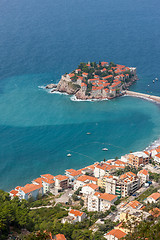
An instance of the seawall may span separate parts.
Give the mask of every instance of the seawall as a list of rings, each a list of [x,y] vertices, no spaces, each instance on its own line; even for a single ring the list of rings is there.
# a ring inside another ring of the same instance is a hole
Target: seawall
[[[137,92],[129,91],[124,91],[124,93],[123,91],[124,95],[136,97],[141,98],[152,101],[159,103],[160,103],[160,97],[158,96],[150,95]]]

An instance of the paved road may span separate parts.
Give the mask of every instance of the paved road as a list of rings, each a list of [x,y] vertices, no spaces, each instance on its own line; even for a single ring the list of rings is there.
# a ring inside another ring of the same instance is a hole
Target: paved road
[[[58,203],[64,203],[68,202],[68,201],[70,197],[69,195],[73,194],[74,192],[74,190],[70,189],[68,189],[64,191],[63,195],[59,198],[55,198],[55,202]]]

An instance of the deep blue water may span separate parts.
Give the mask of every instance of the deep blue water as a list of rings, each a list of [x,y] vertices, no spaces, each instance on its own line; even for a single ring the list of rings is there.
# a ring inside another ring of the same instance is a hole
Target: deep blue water
[[[160,96],[160,80],[153,85],[152,80],[156,77],[160,77],[159,65],[160,59],[160,33],[159,29],[160,19],[159,11],[160,5],[159,0],[122,0],[98,0],[77,0],[63,1],[52,0],[40,1],[32,0],[28,1],[22,0],[2,0],[0,4],[0,188],[8,190],[17,185],[22,185],[43,173],[48,172],[54,174],[61,173],[69,167],[78,168],[97,161],[114,157],[133,151],[143,149],[160,136],[160,106],[144,100],[127,97],[116,99],[112,101],[94,102],[72,102],[69,96],[49,93],[39,87],[51,82],[57,82],[63,73],[73,71],[81,61],[111,61],[128,66],[136,66],[138,75],[140,79],[131,89],[142,92],[149,92]],[[65,157],[69,151],[73,154],[71,158]],[[103,152],[102,147],[107,147],[109,151]],[[91,132],[91,135],[86,135],[86,132]]]

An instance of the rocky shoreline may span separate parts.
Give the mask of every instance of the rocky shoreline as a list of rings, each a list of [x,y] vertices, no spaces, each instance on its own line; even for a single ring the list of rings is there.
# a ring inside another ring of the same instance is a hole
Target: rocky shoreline
[[[68,74],[63,74],[58,84],[47,84],[46,89],[51,89],[51,93],[58,92],[62,93],[66,93],[69,95],[75,95],[76,99],[85,100],[97,100],[112,99],[124,95],[124,90],[128,90],[128,86],[129,87],[138,79],[136,73],[136,68],[129,68],[122,65],[116,65],[112,63],[102,62],[98,64],[94,63],[80,63],[79,68]]]

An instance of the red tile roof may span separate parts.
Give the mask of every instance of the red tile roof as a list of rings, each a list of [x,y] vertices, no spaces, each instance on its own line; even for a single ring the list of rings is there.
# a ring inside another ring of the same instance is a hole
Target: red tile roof
[[[154,200],[158,200],[160,197],[160,193],[156,192],[157,193],[153,193],[147,198],[153,198]]]
[[[110,202],[111,201],[115,199],[116,197],[117,199],[117,195],[106,193],[101,193],[97,192],[93,195],[98,196],[98,198],[105,200]]]
[[[58,234],[55,236],[55,240],[66,240],[65,236],[62,234]]]
[[[119,239],[120,239],[126,236],[126,233],[118,229],[112,229],[111,231],[106,234],[107,235],[111,235]]]
[[[38,189],[42,188],[43,187],[42,184],[37,185],[33,184],[27,184],[23,187],[21,187],[21,190],[25,193],[29,193]]]
[[[54,176],[50,174],[44,174],[40,176],[43,178],[52,179],[54,179]]]
[[[83,187],[87,186],[92,188],[94,190],[98,189],[100,187],[98,185],[91,183],[84,185]]]
[[[141,174],[148,175],[149,174],[147,170],[145,169],[141,170],[140,169],[139,174]]]
[[[78,176],[77,181],[80,181],[85,182],[86,180],[93,181],[97,182],[98,179],[94,177],[86,175],[83,175],[79,177]]]
[[[15,197],[16,195],[17,197],[18,191],[16,190],[11,190],[10,193],[11,194]]]
[[[69,213],[74,215],[77,216],[81,216],[85,213],[83,212],[81,212],[77,210],[71,209]]]
[[[54,179],[57,179],[61,181],[69,179],[68,178],[68,177],[64,175],[58,175],[54,177],[56,178]]]

